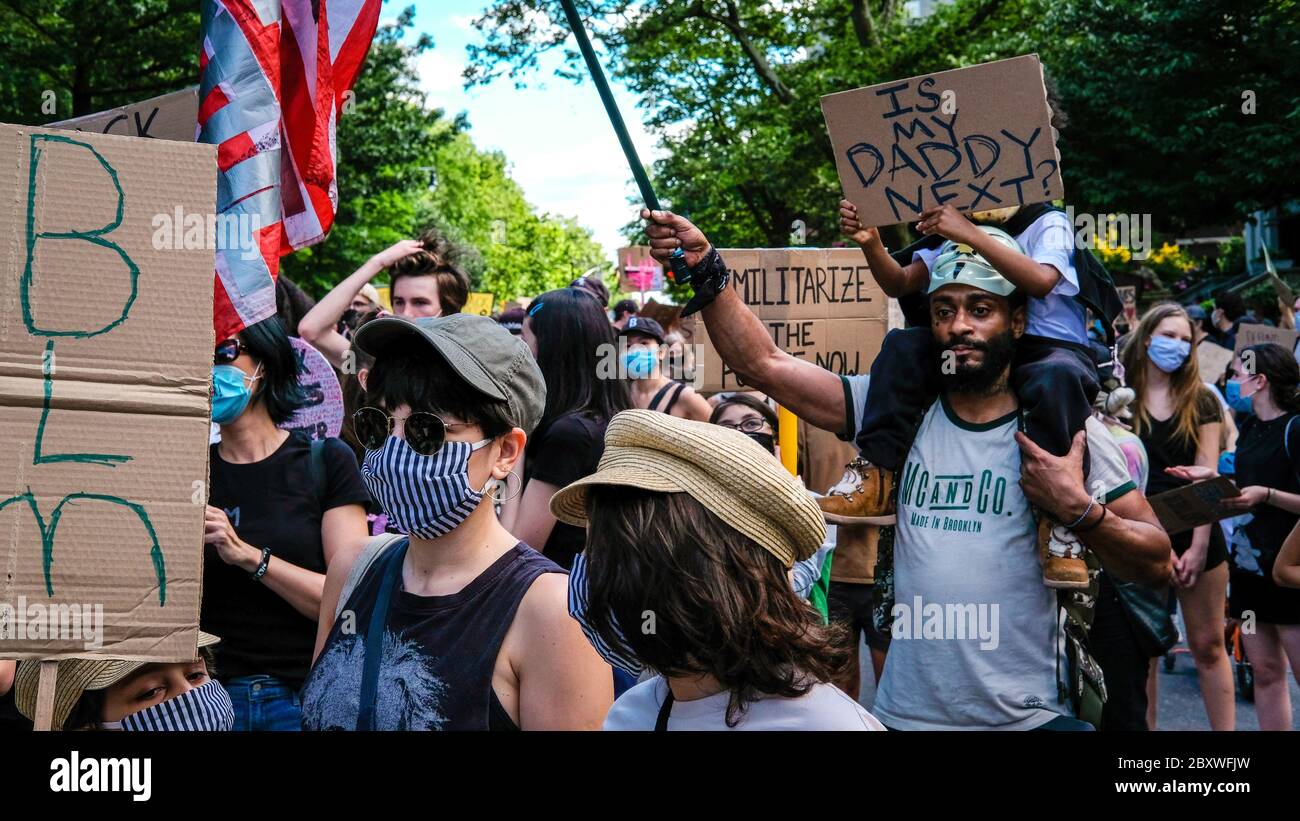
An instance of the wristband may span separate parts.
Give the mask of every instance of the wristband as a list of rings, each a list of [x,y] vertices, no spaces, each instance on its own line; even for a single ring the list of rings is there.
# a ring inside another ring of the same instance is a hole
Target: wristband
[[[269,565],[269,560],[271,556],[271,549],[263,547],[261,559],[256,569],[250,574],[254,580],[260,581],[266,575]]]
[[[691,282],[695,293],[681,312],[683,317],[694,314],[708,305],[729,285],[730,273],[719,252],[711,246],[708,251],[691,270]]]
[[[1089,502],[1083,513],[1071,524],[1064,525],[1065,528],[1072,530],[1084,521],[1090,513],[1096,503],[1096,499],[1090,496]]]
[[[1108,508],[1103,504],[1101,506],[1102,512],[1102,516],[1093,524],[1084,528],[1077,529],[1075,533],[1084,533],[1093,531],[1101,525],[1105,518],[1108,512]]]
[[[1273,505],[1273,488],[1269,487],[1271,488],[1267,488],[1267,492],[1266,505]]]

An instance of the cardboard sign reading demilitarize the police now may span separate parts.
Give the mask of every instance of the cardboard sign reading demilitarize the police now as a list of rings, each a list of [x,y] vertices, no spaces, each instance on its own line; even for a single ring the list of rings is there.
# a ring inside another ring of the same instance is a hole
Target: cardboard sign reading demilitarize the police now
[[[212,353],[213,237],[205,232],[215,208],[216,146],[2,125],[0,134],[0,405],[0,658],[56,658],[96,655],[152,661],[194,658],[200,603]],[[185,232],[168,224],[179,217],[187,223]]]
[[[730,286],[762,321],[778,348],[841,375],[867,373],[887,331],[888,309],[887,299],[873,278],[861,250],[844,248],[838,249],[736,249],[719,251],[731,272]],[[735,372],[723,363],[702,321],[694,322],[692,343],[697,344],[697,366],[703,369],[702,391],[709,392],[747,388]]]
[[[824,96],[821,100],[844,196],[856,205],[864,225],[880,226],[915,220],[924,210],[947,203],[963,211],[984,211],[1062,198],[1063,186],[1041,65],[1036,55],[1025,56],[906,79]]]

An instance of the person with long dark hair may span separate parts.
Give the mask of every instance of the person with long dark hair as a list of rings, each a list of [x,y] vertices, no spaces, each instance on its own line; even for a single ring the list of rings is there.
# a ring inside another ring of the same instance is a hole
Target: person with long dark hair
[[[1196,356],[1192,355],[1193,323],[1183,306],[1164,302],[1147,310],[1124,350],[1122,360],[1129,385],[1135,392],[1133,428],[1147,450],[1150,468],[1147,494],[1154,495],[1187,485],[1191,481],[1168,468],[1193,465],[1212,470],[1218,465],[1223,412],[1217,399],[1201,380]],[[1187,629],[1187,635],[1211,729],[1232,730],[1235,726],[1234,685],[1222,635],[1228,573],[1226,543],[1218,524],[1208,524],[1170,536],[1174,567],[1173,582]]]
[[[1231,546],[1229,610],[1233,618],[1252,621],[1254,629],[1242,629],[1243,642],[1255,676],[1255,704],[1262,730],[1290,730],[1293,723],[1287,676],[1288,661],[1293,674],[1300,680],[1300,590],[1283,589],[1273,580],[1273,570],[1283,543],[1300,521],[1300,424],[1300,369],[1292,353],[1278,344],[1266,343],[1245,347],[1232,362],[1227,391],[1229,401],[1247,400],[1253,413],[1242,420],[1234,462],[1235,479],[1242,495],[1224,500],[1223,505],[1250,515],[1234,527]],[[1186,479],[1201,479],[1213,476],[1214,471],[1188,467],[1175,472]]]
[[[585,610],[577,615],[590,626],[589,639],[598,650],[621,647],[658,673],[622,694],[603,722],[605,730],[881,730],[883,725],[830,682],[847,663],[847,653],[813,608],[793,591],[787,575],[795,561],[809,558],[821,545],[826,531],[819,508],[804,488],[765,450],[741,432],[640,409],[621,412],[609,423],[604,454],[597,473],[563,489],[550,504],[558,519],[587,529]]]
[[[602,453],[606,425],[615,414],[632,406],[625,383],[617,378],[600,378],[601,356],[613,356],[615,336],[601,306],[587,294],[572,287],[546,292],[532,301],[524,321],[522,338],[534,354],[546,385],[546,400],[542,419],[527,448],[522,482],[515,489],[519,500],[503,515],[511,532],[526,543],[539,546],[545,555],[565,569],[571,569],[574,556],[583,549],[584,535],[580,529],[557,521],[548,508],[549,499],[558,489],[594,471]]]
[[[280,318],[273,317],[245,328],[236,337],[218,342],[214,354],[212,418],[221,428],[221,441],[210,448],[210,493],[205,515],[202,628],[225,639],[216,652],[220,679],[232,698],[236,730],[299,730],[301,725],[299,691],[310,667],[328,566],[338,560],[350,564],[366,540],[365,504],[370,500],[351,449],[336,438],[314,444],[306,435],[280,429],[302,402],[296,358]]]

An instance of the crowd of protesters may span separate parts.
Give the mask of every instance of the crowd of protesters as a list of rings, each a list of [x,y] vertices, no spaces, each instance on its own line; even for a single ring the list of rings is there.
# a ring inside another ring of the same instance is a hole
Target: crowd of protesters
[[[1198,345],[1234,346],[1246,311],[1236,295],[1221,294],[1212,313],[1164,302],[1150,307],[1134,327],[1105,327],[1109,280],[1097,277],[1062,211],[1040,205],[966,215],[946,206],[922,214],[919,243],[892,254],[844,201],[841,228],[861,248],[882,291],[901,302],[910,327],[890,332],[869,373],[841,376],[783,352],[729,284],[727,262],[695,224],[667,211],[641,211],[654,257],[685,253],[700,315],[720,358],[750,390],[707,397],[697,389],[690,337],[611,294],[591,275],[492,318],[462,313],[471,286],[452,245],[434,231],[382,250],[312,306],[285,281],[281,313],[216,344],[213,367],[211,483],[204,528],[204,589],[197,657],[167,665],[94,659],[60,661],[52,721],[56,729],[414,730],[445,729],[1139,730],[1156,728],[1155,661],[1179,640],[1172,612],[1180,612],[1210,727],[1235,729],[1235,692],[1224,617],[1239,623],[1262,729],[1292,728],[1288,676],[1300,676],[1300,396],[1295,352],[1267,343],[1236,350],[1224,373],[1200,373]],[[290,333],[316,346],[341,376],[345,412],[341,438],[318,440],[280,428],[302,402]],[[1240,490],[1221,502],[1230,517],[1168,533],[1147,498],[1223,475]],[[31,725],[39,677],[36,662],[0,662],[0,722]],[[799,478],[783,468],[777,403],[799,417]],[[867,642],[878,689],[869,711],[858,703],[859,641]],[[391,314],[371,280],[382,273],[390,280]]]

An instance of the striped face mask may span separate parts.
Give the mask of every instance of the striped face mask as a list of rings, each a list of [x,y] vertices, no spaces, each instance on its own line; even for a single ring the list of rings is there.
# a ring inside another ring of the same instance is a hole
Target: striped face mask
[[[645,666],[626,642],[626,638],[616,618],[611,615],[611,623],[617,635],[617,642],[611,647],[587,621],[588,603],[588,593],[587,570],[585,566],[585,553],[580,553],[575,556],[569,578],[568,601],[569,613],[579,624],[584,634],[593,647],[608,664],[623,670],[633,676],[639,676],[645,671]]]
[[[468,461],[472,453],[489,444],[493,440],[485,439],[476,443],[447,441],[433,454],[428,456],[417,453],[402,439],[390,435],[381,449],[367,450],[361,472],[366,487],[401,533],[431,541],[452,531],[474,511],[492,484],[492,480],[480,491],[469,486]]]
[[[113,722],[101,722],[100,729],[131,731],[232,731],[234,723],[233,705],[227,692],[217,680],[213,679],[180,695],[166,700]]]

